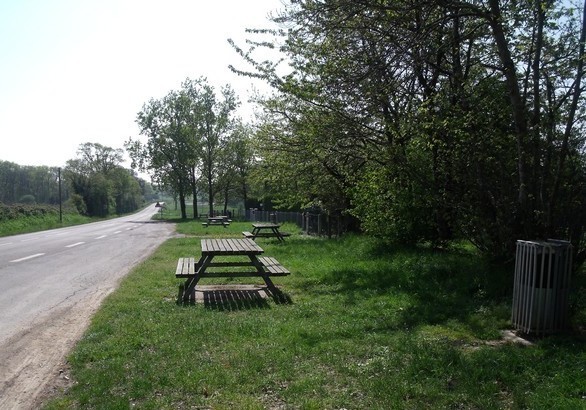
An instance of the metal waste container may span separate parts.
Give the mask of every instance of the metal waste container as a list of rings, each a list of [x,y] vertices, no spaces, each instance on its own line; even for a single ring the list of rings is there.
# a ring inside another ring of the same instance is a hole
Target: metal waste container
[[[527,334],[533,333],[537,335],[557,332],[565,329],[568,324],[568,304],[572,259],[572,247],[569,242],[558,240],[549,239],[545,241],[517,241],[512,311],[512,323],[515,328]]]

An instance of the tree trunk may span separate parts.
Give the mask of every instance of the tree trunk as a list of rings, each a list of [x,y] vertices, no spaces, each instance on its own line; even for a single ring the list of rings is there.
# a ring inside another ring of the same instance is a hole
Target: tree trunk
[[[211,172],[208,175],[208,199],[209,209],[208,213],[210,217],[213,216],[213,207],[214,199],[213,182]]]
[[[532,235],[531,229],[533,225],[531,221],[532,212],[528,208],[528,190],[526,149],[528,134],[527,120],[524,106],[519,87],[515,64],[511,55],[508,42],[506,38],[502,24],[503,18],[500,11],[499,0],[489,0],[490,10],[490,15],[488,19],[498,51],[499,56],[502,64],[511,103],[516,136],[519,192],[518,197],[522,227],[525,235]]]
[[[224,191],[224,207],[223,211],[224,215],[228,215],[227,214],[228,198],[229,186],[227,185]]]
[[[199,215],[198,214],[198,207],[197,194],[197,190],[194,185],[193,190],[193,219],[198,219]]]
[[[179,192],[179,200],[181,212],[181,219],[187,219],[186,207],[185,194],[183,186],[180,185]]]
[[[198,216],[197,201],[197,187],[195,173],[195,169],[191,167],[191,171],[190,180],[192,193],[193,201],[193,219],[198,219],[199,215]]]

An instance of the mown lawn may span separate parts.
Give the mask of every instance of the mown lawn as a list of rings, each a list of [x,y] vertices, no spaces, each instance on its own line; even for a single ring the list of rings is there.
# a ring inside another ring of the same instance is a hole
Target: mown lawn
[[[539,408],[574,409],[586,407],[586,351],[583,337],[576,333],[547,337],[529,347],[501,342],[500,331],[509,327],[511,295],[512,269],[493,267],[470,250],[396,249],[370,237],[349,235],[338,240],[302,236],[293,224],[282,229],[295,233],[283,245],[274,240],[258,240],[266,255],[275,257],[293,274],[274,280],[284,297],[264,299],[249,297],[234,301],[188,305],[177,302],[180,280],[173,276],[178,257],[198,256],[200,237],[217,235],[239,237],[242,230],[250,230],[250,224],[234,222],[229,228],[215,227],[201,228],[201,221],[178,223],[178,231],[189,235],[167,241],[153,256],[135,269],[105,303],[69,358],[74,386],[46,405],[48,409],[88,408],[103,409],[302,409]],[[576,321],[584,317],[584,273],[575,278],[582,296],[572,301]],[[226,283],[263,283],[261,278],[227,279],[204,279],[199,284]]]

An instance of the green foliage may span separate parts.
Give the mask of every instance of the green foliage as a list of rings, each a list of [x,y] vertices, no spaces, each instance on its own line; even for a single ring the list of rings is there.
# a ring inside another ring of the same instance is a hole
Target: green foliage
[[[348,209],[349,199],[347,190],[356,171],[362,166],[363,162],[359,155],[347,155],[342,147],[353,145],[352,138],[347,135],[347,129],[337,121],[342,119],[334,113],[307,105],[301,102],[285,98],[264,101],[265,109],[272,114],[266,116],[256,134],[256,142],[257,153],[262,159],[251,172],[251,179],[254,184],[254,193],[257,198],[273,198],[276,206],[282,209],[317,206],[328,212],[337,212]]]
[[[8,205],[0,203],[0,221],[6,221],[23,218],[24,217],[32,217],[43,216],[49,214],[54,214],[58,213],[58,208],[54,206],[46,205],[22,204]]]
[[[356,215],[368,231],[403,241],[447,241],[456,237],[466,238],[492,257],[508,258],[516,240],[552,237],[571,239],[582,261],[586,256],[584,241],[586,198],[584,147],[583,48],[585,30],[578,15],[563,2],[490,2],[484,6],[477,2],[393,2],[382,7],[379,1],[338,0],[329,2],[302,1],[290,3],[274,21],[288,28],[281,31],[251,31],[251,35],[263,36],[263,40],[251,40],[249,52],[234,47],[252,67],[252,72],[234,71],[267,80],[276,91],[262,102],[265,113],[258,134],[262,167],[258,169],[257,189],[287,206],[318,202],[328,209],[339,207]],[[290,65],[286,68],[252,59],[256,48],[264,46],[279,50]]]
[[[82,217],[75,209],[68,206],[63,207],[61,216],[64,222],[60,222],[59,206],[20,204],[8,205],[0,203],[0,236],[5,236],[38,231],[89,222],[88,217]]]
[[[353,212],[360,220],[365,231],[373,235],[389,239],[394,242],[413,245],[423,241],[439,239],[436,227],[436,222],[433,218],[434,210],[427,192],[421,190],[421,186],[405,181],[401,183],[399,179],[390,175],[388,167],[371,167],[368,172],[364,172],[354,185],[353,198]]]
[[[0,202],[11,204],[15,203],[59,204],[59,190],[58,169],[44,166],[23,166],[13,163],[5,161],[0,161]],[[68,194],[67,187],[62,186],[62,197],[67,200]]]
[[[105,217],[115,214],[129,213],[138,209],[143,203],[143,189],[138,178],[130,171],[119,165],[122,160],[122,151],[113,149],[97,143],[86,143],[80,145],[78,152],[79,157],[68,161],[68,165],[63,174],[68,181],[73,193],[70,200],[72,204],[81,214],[90,216]]]
[[[73,194],[67,202],[72,208],[76,209],[79,214],[82,215],[87,215],[87,207],[84,201],[82,196],[78,194]]]
[[[182,218],[186,220],[186,198],[191,195],[195,203],[201,186],[208,198],[210,209],[213,211],[215,195],[223,188],[222,194],[226,198],[232,184],[234,173],[229,171],[234,165],[227,160],[234,157],[223,152],[225,148],[229,150],[228,142],[235,125],[232,115],[238,104],[235,94],[228,84],[222,88],[218,97],[214,88],[208,84],[205,78],[194,80],[188,78],[182,84],[182,89],[178,91],[171,91],[161,100],[152,99],[143,105],[142,111],[138,113],[136,121],[141,129],[141,134],[147,138],[146,144],[139,140],[128,140],[125,145],[133,161],[133,167],[151,172],[157,184],[177,197],[182,211]]]

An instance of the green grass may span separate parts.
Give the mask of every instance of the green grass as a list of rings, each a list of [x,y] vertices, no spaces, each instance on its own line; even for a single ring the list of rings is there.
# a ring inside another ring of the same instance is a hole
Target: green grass
[[[168,240],[154,255],[135,269],[107,299],[69,358],[74,386],[46,405],[48,409],[88,408],[93,409],[180,409],[203,408],[226,409],[302,409],[539,408],[574,409],[586,406],[586,351],[582,337],[576,334],[547,337],[530,347],[500,343],[500,330],[509,326],[512,274],[510,269],[493,267],[469,250],[396,249],[369,237],[350,235],[334,240],[301,236],[294,225],[284,228],[294,233],[283,245],[272,239],[257,240],[267,255],[275,257],[292,272],[290,276],[273,279],[286,297],[188,305],[177,302],[180,280],[173,278],[178,257],[198,256],[200,237],[221,236],[241,237],[241,231],[250,229],[250,223],[233,222],[229,228],[201,226],[201,221],[178,223],[178,231],[189,236]],[[224,283],[262,283],[262,278],[204,279],[199,284]]]
[[[51,229],[59,228],[69,226],[82,224],[90,222],[94,222],[98,219],[82,216],[76,213],[64,213],[62,216],[63,221],[60,223],[58,214],[48,214],[40,216],[24,216],[16,219],[4,220],[0,223],[0,237],[18,234],[34,232]]]

